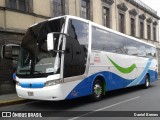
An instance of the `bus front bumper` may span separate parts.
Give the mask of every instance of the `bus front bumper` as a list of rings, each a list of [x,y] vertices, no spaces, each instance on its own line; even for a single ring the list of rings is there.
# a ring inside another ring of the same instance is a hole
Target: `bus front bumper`
[[[35,88],[37,89],[33,88],[22,88],[21,86],[17,86],[16,84],[16,90],[19,97],[27,99],[43,100],[47,100],[54,101],[63,100],[65,99],[63,95],[63,93],[61,89],[61,85],[59,84],[56,85],[42,88]]]

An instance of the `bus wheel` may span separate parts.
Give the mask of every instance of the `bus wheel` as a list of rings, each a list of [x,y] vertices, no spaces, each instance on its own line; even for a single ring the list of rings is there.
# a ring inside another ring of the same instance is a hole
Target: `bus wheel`
[[[101,81],[97,79],[96,81],[95,79],[92,90],[93,92],[92,93],[91,100],[96,101],[98,101],[102,98],[103,94],[103,86]]]
[[[150,87],[150,80],[149,75],[146,75],[145,81],[144,88],[146,88],[146,89]]]

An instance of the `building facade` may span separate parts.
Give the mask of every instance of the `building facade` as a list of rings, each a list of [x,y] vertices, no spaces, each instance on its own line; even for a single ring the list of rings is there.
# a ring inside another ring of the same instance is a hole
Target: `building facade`
[[[128,35],[136,37],[142,40],[153,44],[157,46],[159,52],[160,54],[159,46],[159,21],[160,17],[157,14],[157,12],[139,0],[0,0],[0,47],[5,44],[12,43],[20,43],[25,32],[28,27],[33,24],[39,22],[43,21],[49,18],[67,14],[84,18],[117,31],[121,32]],[[14,61],[8,60],[0,60],[0,91],[3,93],[9,93],[15,91],[12,83],[12,74],[14,70],[12,66]],[[160,59],[160,55],[158,53],[159,57]],[[160,61],[159,64],[160,67]]]
[[[88,19],[94,22],[112,29],[123,33],[132,36],[139,38],[147,42],[154,44],[158,46],[159,44],[159,21],[160,17],[158,16],[156,11],[151,8],[144,3],[139,0],[68,0],[68,10],[70,15],[78,16],[83,18]]]
[[[38,22],[43,21],[51,17],[51,1],[49,0],[0,0],[0,47],[1,49],[2,45],[10,43],[20,43],[25,32],[28,27],[33,24]],[[13,67],[13,61],[11,60],[5,60],[1,59],[0,62],[0,94],[10,93],[15,92],[14,84],[12,78],[12,74],[15,70]]]

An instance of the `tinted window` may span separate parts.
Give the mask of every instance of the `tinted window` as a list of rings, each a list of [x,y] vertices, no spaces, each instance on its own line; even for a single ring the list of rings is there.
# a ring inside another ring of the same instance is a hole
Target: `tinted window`
[[[130,38],[124,37],[120,35],[114,33],[110,33],[110,32],[93,26],[92,29],[92,49],[97,50],[99,50],[111,52],[120,54],[124,54],[136,56],[142,57],[155,58],[156,56],[156,48],[153,47],[140,42],[134,40]]]
[[[106,51],[110,51],[111,49],[110,34],[108,31],[103,30],[96,27],[92,27],[92,49]]]
[[[111,44],[111,50],[112,52],[121,54],[125,54],[125,52],[124,47],[126,43],[125,42],[124,37],[121,36],[113,33],[111,33],[111,42],[112,46]]]
[[[69,77],[76,76],[84,74],[86,66],[87,59],[87,55],[88,37],[88,24],[78,20],[70,19],[69,23],[68,30],[69,37],[67,37],[66,42],[66,51],[64,61],[64,77]]]
[[[88,31],[89,27],[88,24],[78,20],[70,19],[68,32],[69,36],[77,40],[78,40],[79,44],[87,46],[88,44]]]

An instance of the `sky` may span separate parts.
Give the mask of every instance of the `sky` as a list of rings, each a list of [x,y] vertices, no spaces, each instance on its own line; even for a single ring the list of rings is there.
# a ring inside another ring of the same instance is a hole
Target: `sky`
[[[153,9],[158,12],[158,16],[160,16],[160,0],[140,0],[143,2]]]

